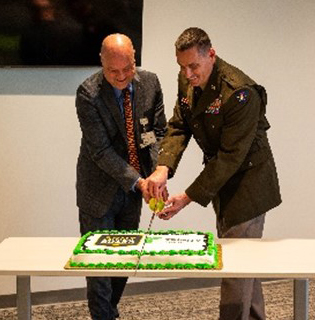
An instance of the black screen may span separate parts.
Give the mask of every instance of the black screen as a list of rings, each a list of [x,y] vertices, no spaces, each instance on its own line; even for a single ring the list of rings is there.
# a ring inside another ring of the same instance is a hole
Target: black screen
[[[114,33],[123,33],[130,37],[136,50],[136,65],[141,66],[142,26],[143,0],[0,0],[0,66],[89,66],[100,65],[99,53],[102,41],[107,35]]]

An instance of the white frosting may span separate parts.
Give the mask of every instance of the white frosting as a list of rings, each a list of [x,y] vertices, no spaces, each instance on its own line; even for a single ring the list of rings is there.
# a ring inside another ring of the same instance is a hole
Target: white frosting
[[[147,239],[144,250],[147,251],[160,251],[165,250],[163,251],[177,250],[175,251],[182,250],[193,250],[195,251],[204,250],[206,245],[205,240],[205,235],[189,234],[184,234],[182,235],[147,235]]]
[[[93,254],[81,253],[76,255],[72,255],[71,260],[72,262],[89,264],[90,263],[96,264],[101,263],[105,264],[107,263],[111,263],[115,264],[120,263],[125,263],[123,264],[130,263],[137,264],[139,259],[137,255],[128,255],[110,254],[112,255],[104,254]]]
[[[145,237],[147,238],[143,250],[146,252],[153,252],[157,253],[161,251],[178,251],[183,250],[204,251],[205,255],[182,255],[178,253],[173,255],[153,254],[155,255],[146,254],[142,255],[140,263],[145,265],[148,264],[165,264],[169,263],[174,264],[180,263],[181,264],[206,264],[214,264],[214,249],[210,256],[206,247],[206,236],[197,234],[185,234],[175,235],[171,234],[167,235],[154,234],[150,235],[138,234],[132,234],[119,234],[115,235],[97,234],[91,234],[83,245],[82,250],[92,250],[103,249],[113,250],[114,254],[96,253],[85,253],[73,254],[71,258],[72,262],[89,264],[90,263],[96,264],[101,263],[105,264],[108,263],[132,263],[137,265],[139,261],[138,255],[126,254],[117,254],[119,250],[127,251],[136,250],[140,253],[142,249]]]

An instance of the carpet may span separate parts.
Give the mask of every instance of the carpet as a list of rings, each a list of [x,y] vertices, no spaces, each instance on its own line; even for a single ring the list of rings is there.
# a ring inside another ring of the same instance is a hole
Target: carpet
[[[123,296],[120,305],[120,320],[189,320],[218,320],[219,292],[219,287],[208,288],[184,290],[176,291],[176,287],[171,291],[161,293],[126,296]],[[281,281],[272,281],[263,283],[263,289],[265,300],[267,320],[293,320],[293,280],[283,280]],[[32,320],[54,320],[58,319],[75,320],[90,320],[86,301],[77,302],[32,306]],[[310,280],[309,287],[309,320],[315,319],[315,281]],[[16,308],[0,309],[0,320],[17,320]]]

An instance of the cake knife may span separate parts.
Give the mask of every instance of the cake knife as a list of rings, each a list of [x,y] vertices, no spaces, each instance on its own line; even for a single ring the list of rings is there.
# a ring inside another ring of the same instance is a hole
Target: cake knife
[[[137,270],[140,263],[141,257],[144,250],[144,249],[146,242],[146,238],[148,234],[151,230],[151,229],[153,222],[155,216],[157,211],[157,204],[155,203],[154,207],[150,207],[152,210],[152,214],[147,231],[145,233],[144,242],[143,242],[141,250],[139,256],[138,262],[136,266],[136,270]]]
[[[149,233],[151,230],[151,229],[155,215],[162,210],[163,210],[164,206],[164,202],[161,198],[158,202],[156,198],[151,198],[149,202],[149,207],[152,211],[152,214],[147,231],[145,233],[144,242],[143,242],[139,257],[136,269],[137,270],[140,263],[141,258],[146,242],[146,238]]]
[[[147,235],[151,230],[152,225],[154,218],[156,214],[154,210],[152,213],[152,214],[149,224],[148,228],[146,232]]]
[[[146,238],[151,229],[154,218],[156,214],[154,210],[152,213],[152,214],[149,224],[147,231],[146,230],[145,235],[141,250],[139,255],[138,264],[137,262],[136,270],[137,270],[140,263],[140,261],[142,254],[143,251],[146,243]]]

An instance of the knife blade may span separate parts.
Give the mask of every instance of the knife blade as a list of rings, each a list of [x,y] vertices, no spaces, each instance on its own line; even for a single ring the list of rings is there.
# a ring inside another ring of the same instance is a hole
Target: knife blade
[[[148,228],[146,233],[149,233],[151,230],[152,224],[155,216],[156,214],[154,210],[152,213],[152,214],[149,224]]]
[[[138,262],[136,266],[136,270],[138,269],[140,262],[142,254],[143,251],[146,243],[146,238],[151,229],[154,218],[156,214],[154,210],[152,213],[152,214],[149,224],[147,231],[145,233],[144,242],[143,242],[141,250],[139,255]]]

